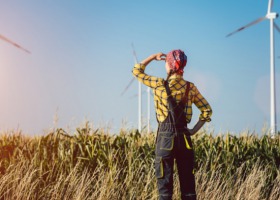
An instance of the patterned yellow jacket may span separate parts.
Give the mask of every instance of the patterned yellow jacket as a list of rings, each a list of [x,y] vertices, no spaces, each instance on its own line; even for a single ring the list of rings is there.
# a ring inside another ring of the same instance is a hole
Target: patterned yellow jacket
[[[154,96],[154,101],[156,112],[157,120],[162,123],[166,118],[168,114],[168,108],[167,95],[166,90],[164,86],[164,79],[152,76],[145,74],[145,70],[146,66],[140,63],[135,65],[132,71],[133,74],[139,81],[147,86],[152,88]],[[192,104],[194,103],[201,112],[199,118],[203,121],[207,121],[207,122],[211,121],[212,110],[211,107],[205,98],[201,95],[196,86],[192,83],[190,83],[190,89],[188,95],[188,101],[186,107],[186,112],[187,114],[186,119],[188,124],[191,120],[192,116]],[[172,97],[176,98],[177,103],[181,101],[185,94],[186,90],[186,82],[181,75],[173,74],[169,79],[169,85],[171,92]]]

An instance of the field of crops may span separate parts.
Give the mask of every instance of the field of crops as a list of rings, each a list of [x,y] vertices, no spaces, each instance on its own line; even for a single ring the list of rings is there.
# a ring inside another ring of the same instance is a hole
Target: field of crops
[[[121,130],[119,134],[113,135],[104,130],[92,128],[87,122],[84,127],[78,128],[74,133],[68,133],[62,129],[57,129],[42,136],[28,136],[16,131],[5,132],[0,135],[0,199],[6,200],[49,199],[102,200],[157,199],[156,179],[154,175],[154,147],[155,134],[142,134],[133,130]],[[263,199],[276,200],[280,199],[280,137],[259,136],[251,134],[242,133],[237,136],[228,134],[214,136],[206,131],[202,131],[193,137],[196,159],[196,166],[195,171],[198,199],[209,200],[237,200]],[[174,199],[180,198],[177,174],[175,173]]]

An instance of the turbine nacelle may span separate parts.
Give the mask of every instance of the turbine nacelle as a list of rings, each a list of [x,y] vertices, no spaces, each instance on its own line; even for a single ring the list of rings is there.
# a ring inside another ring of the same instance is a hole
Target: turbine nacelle
[[[279,14],[277,13],[268,13],[266,16],[267,19],[274,19],[278,18]]]

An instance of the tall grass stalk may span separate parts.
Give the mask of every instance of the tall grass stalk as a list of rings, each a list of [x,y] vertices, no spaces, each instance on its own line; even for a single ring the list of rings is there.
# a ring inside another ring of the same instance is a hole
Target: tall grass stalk
[[[121,130],[118,135],[112,135],[101,130],[93,130],[88,123],[83,127],[79,128],[72,134],[66,132],[62,129],[58,129],[46,135],[30,137],[17,132],[3,133],[0,137],[0,199],[10,200],[31,199],[59,199],[80,200],[84,199],[95,200],[112,200],[157,199],[156,179],[154,175],[154,150],[155,134],[141,134],[137,131],[131,130]],[[196,155],[196,166],[195,171],[198,199],[220,200],[263,199],[276,200],[280,199],[280,150],[279,137],[273,139],[266,135],[261,137],[251,134],[242,134],[238,136],[227,134],[218,136],[214,136],[205,132],[201,132],[193,138]],[[177,173],[175,167],[174,182],[174,199],[179,199],[180,193]]]

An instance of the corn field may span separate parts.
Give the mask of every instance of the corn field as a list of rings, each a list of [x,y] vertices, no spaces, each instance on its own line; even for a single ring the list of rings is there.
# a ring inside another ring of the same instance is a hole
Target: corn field
[[[77,128],[75,132],[69,133],[62,129],[56,129],[47,134],[40,136],[27,136],[18,131],[3,132],[0,137],[0,200],[27,200],[31,199],[48,200],[61,199],[72,200],[142,200],[157,199],[156,179],[154,173],[155,133],[147,134],[141,134],[136,130],[120,130],[119,134],[113,135],[101,129],[94,129],[87,122],[83,127]],[[259,136],[254,134],[242,133],[237,136],[228,133],[214,136],[210,132],[202,131],[192,137],[196,159],[195,174],[198,199],[217,200],[223,199],[228,200],[256,200],[261,199],[276,200],[280,199],[280,136],[273,138],[267,135]],[[175,168],[174,181],[174,199],[180,198],[178,177]]]

